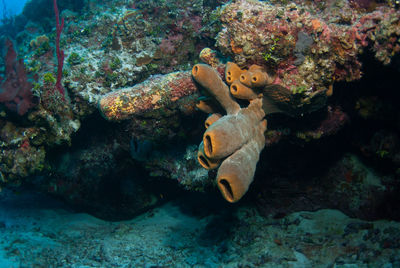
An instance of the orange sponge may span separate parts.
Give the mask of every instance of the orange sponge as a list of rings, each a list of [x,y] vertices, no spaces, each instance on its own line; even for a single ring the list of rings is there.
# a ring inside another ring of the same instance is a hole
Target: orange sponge
[[[255,65],[253,65],[249,67],[249,69],[241,74],[239,79],[241,83],[249,87],[263,87],[273,82],[273,78],[270,76],[268,74],[261,66]]]
[[[251,83],[253,87],[263,87],[273,82],[273,78],[269,76],[267,72],[261,70],[257,70],[251,73]]]
[[[235,80],[239,79],[240,75],[244,72],[238,65],[232,62],[227,62],[226,67],[225,74],[225,78],[228,85],[231,85]]]
[[[222,117],[222,115],[218,113],[215,113],[211,115],[206,119],[205,123],[205,127],[206,129]]]
[[[249,141],[257,130],[258,124],[263,118],[265,114],[262,108],[262,99],[253,100],[248,107],[240,110],[238,114],[234,115],[227,115],[221,118],[209,127],[204,134],[203,139],[205,155],[211,159],[221,159],[233,153]]]
[[[223,116],[215,113],[208,117],[205,123],[206,131],[203,136],[203,140],[199,146],[198,155],[198,161],[202,166],[208,170],[218,168],[217,183],[220,190],[225,199],[230,202],[237,202],[246,192],[253,179],[260,152],[265,147],[265,140],[264,133],[266,130],[266,120],[263,119],[265,115],[264,108],[264,101],[261,93],[259,97],[250,87],[254,86],[251,80],[254,79],[256,83],[260,84],[264,83],[267,77],[260,66],[254,65],[247,70],[241,70],[236,64],[228,62],[225,70],[226,80],[230,87],[230,91],[217,72],[208,65],[200,64],[195,65],[192,70],[192,75],[194,79],[210,93],[225,110],[227,114]],[[237,98],[249,100],[250,104],[245,108],[241,108],[239,104],[232,98],[232,95]]]
[[[203,142],[201,142],[198,149],[197,159],[201,166],[203,166],[205,169],[210,170],[215,169],[219,167],[221,161],[220,159],[214,160],[210,159],[205,155],[204,151],[204,147]]]
[[[211,66],[204,64],[196,64],[192,70],[192,74],[193,78],[213,96],[221,105],[225,109],[228,114],[235,114],[239,112],[240,108],[239,104],[235,102],[235,101],[232,97],[229,92],[229,88],[227,86],[222,80],[218,73]]]
[[[240,76],[239,81],[244,85],[250,87],[252,86],[251,80],[252,72],[250,71],[247,71],[243,72]]]
[[[206,113],[214,113],[217,109],[214,104],[210,101],[204,100],[200,100],[196,103],[196,107],[200,110]]]
[[[250,100],[255,99],[258,97],[256,93],[250,88],[246,86],[239,82],[239,80],[235,80],[231,85],[230,87],[230,91],[231,93],[235,98],[242,99]]]
[[[264,133],[266,129],[266,120],[263,120],[259,125],[255,136],[246,144],[222,162],[217,175],[217,184],[222,194],[226,200],[233,203],[238,201],[247,191],[251,183],[252,183],[260,153],[265,145]]]

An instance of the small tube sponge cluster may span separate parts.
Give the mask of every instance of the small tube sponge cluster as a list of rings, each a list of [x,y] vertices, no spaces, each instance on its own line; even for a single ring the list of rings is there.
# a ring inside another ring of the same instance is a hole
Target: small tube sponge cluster
[[[294,117],[313,109],[307,105],[299,103],[293,96],[292,92],[285,87],[277,83],[276,79],[268,74],[263,67],[256,65],[252,65],[246,70],[242,69],[234,63],[228,62],[226,65],[225,75],[227,84],[230,85],[230,92],[232,96],[238,99],[249,100],[253,100],[257,98],[263,98],[263,109],[266,114],[277,113],[283,113],[289,116]],[[319,102],[314,100],[314,104]]]
[[[267,123],[265,119],[265,113],[263,109],[263,100],[262,96],[255,93],[251,88],[240,82],[242,76],[249,76],[252,81],[254,75],[258,75],[255,79],[256,83],[261,79],[267,80],[263,83],[269,83],[271,79],[265,74],[258,74],[262,70],[254,67],[246,71],[241,70],[236,64],[228,62],[226,68],[225,74],[228,85],[225,84],[217,71],[210,66],[205,64],[198,64],[193,67],[192,71],[192,75],[196,82],[202,86],[218,103],[226,111],[226,115],[215,113],[211,114],[207,119],[205,123],[206,131],[203,136],[203,140],[199,146],[198,155],[198,161],[205,168],[210,170],[218,168],[217,179],[217,184],[222,194],[226,200],[233,203],[238,201],[247,191],[253,179],[260,153],[265,145],[265,140],[264,133],[267,127]],[[233,97],[250,100],[250,104],[245,108],[241,108]],[[211,107],[216,105],[204,105],[208,103],[204,101],[204,103],[198,106],[201,110],[204,106],[209,107],[203,111],[210,112]],[[231,91],[239,91],[243,89],[238,96]],[[240,90],[234,88],[235,85],[240,86]],[[250,82],[249,85],[254,86]]]

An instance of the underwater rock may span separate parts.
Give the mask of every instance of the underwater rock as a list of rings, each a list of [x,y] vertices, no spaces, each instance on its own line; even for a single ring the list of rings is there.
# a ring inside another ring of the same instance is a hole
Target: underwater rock
[[[106,129],[104,122],[94,121],[86,124],[75,139],[75,143],[66,151],[52,150],[48,152],[50,169],[43,178],[34,180],[37,187],[43,191],[55,196],[77,209],[86,211],[102,219],[114,220],[131,218],[168,198],[177,191],[176,186],[167,180],[156,180],[148,175],[145,169],[131,157],[128,138],[120,134],[124,126],[117,126],[113,128]],[[102,135],[98,135],[101,131]]]
[[[368,45],[373,47],[376,57],[385,64],[389,63],[391,58],[400,51],[400,47],[398,43],[400,30],[399,15],[396,9],[386,5],[381,5],[372,12],[360,13],[353,12],[347,1],[341,1],[341,7],[334,6],[333,10],[329,8],[322,10],[318,7],[318,3],[291,2],[287,4],[240,0],[223,7],[221,19],[223,23],[223,27],[217,38],[217,44],[223,53],[232,57],[239,66],[244,67],[254,64],[260,65],[270,72],[274,73],[280,84],[295,93],[303,95],[300,104],[312,101],[312,95],[327,92],[330,85],[337,81],[352,81],[361,78],[361,63],[357,57]],[[344,14],[349,15],[348,21],[342,23]]]
[[[198,113],[195,109],[195,104],[198,97],[198,91],[193,81],[189,72],[176,72],[165,75],[156,75],[151,77],[143,82],[132,87],[121,89],[107,94],[100,99],[98,106],[101,113],[106,119],[113,121],[126,121],[133,137],[142,140],[148,140],[157,143],[163,143],[162,139],[170,139],[179,136],[184,137],[188,133],[193,131],[193,126],[197,121],[192,119]],[[188,120],[189,118],[193,121]]]
[[[212,189],[214,180],[209,174],[207,170],[201,167],[198,162],[198,149],[196,145],[189,145],[184,148],[180,148],[181,146],[172,144],[172,148],[163,149],[163,151],[159,151],[153,154],[146,162],[145,168],[148,170],[151,177],[159,178],[163,179],[168,178],[178,182],[180,186],[187,190],[192,191],[206,192]]]
[[[46,154],[45,149],[40,143],[40,130],[33,128],[24,128],[18,127],[10,122],[6,122],[2,119],[0,119],[0,149],[1,147],[0,156],[0,189],[6,185],[14,185],[12,186],[20,185],[25,179],[33,174],[43,171],[45,167],[45,158]]]
[[[297,66],[300,65],[304,62],[305,58],[304,53],[306,53],[314,41],[313,40],[310,36],[305,33],[301,31],[298,33],[297,40],[294,50],[294,54],[296,57],[296,59],[293,64]]]
[[[192,80],[189,72],[176,72],[165,75],[158,75],[150,77],[148,80],[129,88],[120,89],[110,93],[102,97],[99,102],[99,108],[103,116],[109,120],[123,120],[154,113],[158,110],[164,110],[173,109],[174,104],[179,102],[184,97],[192,95],[198,91]]]
[[[148,140],[139,140],[135,137],[131,139],[130,146],[131,157],[136,160],[140,161],[144,161],[148,159],[150,156],[152,152],[153,146],[152,142]]]
[[[373,220],[383,218],[399,219],[400,214],[393,209],[394,204],[384,204],[396,190],[396,175],[383,173],[366,166],[359,157],[353,154],[347,154],[337,160],[334,164],[321,161],[319,163],[320,167],[312,171],[306,170],[307,164],[318,157],[294,151],[291,159],[286,159],[287,165],[293,170],[285,172],[276,172],[281,164],[277,164],[278,159],[274,161],[275,168],[265,168],[264,172],[268,172],[268,178],[257,180],[257,194],[255,198],[261,213],[272,217],[279,217],[295,211],[314,210],[325,208],[338,209],[350,216],[368,220]],[[294,163],[296,154],[300,160]]]

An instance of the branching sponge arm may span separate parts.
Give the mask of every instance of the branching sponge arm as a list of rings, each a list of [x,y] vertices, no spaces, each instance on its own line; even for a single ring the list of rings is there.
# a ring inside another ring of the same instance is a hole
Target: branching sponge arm
[[[221,105],[225,109],[228,114],[236,114],[239,112],[240,108],[239,104],[234,100],[230,94],[228,86],[224,83],[218,73],[211,66],[204,64],[196,64],[192,70],[192,74],[193,78],[213,96]]]

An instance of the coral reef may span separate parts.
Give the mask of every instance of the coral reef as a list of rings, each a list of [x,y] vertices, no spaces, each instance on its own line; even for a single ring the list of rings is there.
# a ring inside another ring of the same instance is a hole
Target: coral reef
[[[384,90],[396,88],[397,82],[380,87],[373,87],[371,82],[359,85],[353,81],[364,77],[366,66],[398,69],[400,16],[395,1],[255,1],[251,0],[225,1],[182,0],[149,1],[74,1],[58,0],[60,11],[59,21],[55,23],[52,1],[32,0],[15,27],[13,46],[1,39],[1,45],[9,51],[0,63],[3,78],[0,83],[0,187],[31,182],[73,204],[98,213],[101,218],[118,211],[116,198],[110,198],[98,203],[110,184],[109,178],[116,174],[121,178],[112,190],[124,200],[121,214],[131,215],[164,199],[146,188],[140,178],[126,174],[140,173],[151,184],[158,180],[178,185],[188,190],[211,192],[216,183],[229,202],[236,202],[249,190],[248,200],[256,201],[264,214],[283,214],[298,210],[334,207],[358,217],[375,216],[388,196],[397,201],[399,166],[399,114],[396,108],[398,95]],[[335,159],[330,159],[339,149],[334,146],[313,158],[295,152],[300,149],[310,153],[315,146],[324,151],[329,144],[339,144],[342,138],[348,139],[347,150]],[[194,82],[189,69],[193,66],[209,70],[206,75]],[[363,165],[361,161],[369,161],[375,170],[385,169],[392,173],[380,177]],[[316,172],[326,157],[327,164],[323,166],[327,174],[303,174],[304,168]],[[85,135],[100,138],[84,144],[79,141]],[[104,129],[88,130],[90,122],[98,122]],[[388,78],[381,73],[373,79],[383,84]],[[392,206],[388,206],[388,217],[395,215]],[[361,156],[361,160],[352,154],[344,154],[354,150]],[[209,65],[197,65],[199,52],[201,61]],[[294,157],[278,157],[284,153]],[[282,165],[272,162],[276,157]],[[265,125],[264,116],[268,121],[268,131]],[[371,64],[369,54],[376,59]],[[271,165],[280,170],[269,170]],[[208,117],[197,110],[207,112]]]
[[[134,138],[140,140],[151,140],[157,143],[164,139],[169,139],[177,135],[183,136],[187,131],[184,127],[183,121],[185,117],[193,117],[196,113],[194,108],[198,94],[197,89],[191,77],[190,72],[176,72],[165,75],[156,75],[132,87],[121,89],[107,94],[102,97],[99,102],[99,108],[102,114],[107,120],[120,121],[124,120],[129,122],[129,127]]]
[[[156,5],[151,1],[144,1],[134,4],[123,1],[103,2],[99,3],[61,0],[50,2],[36,0],[28,4],[22,15],[17,16],[18,25],[14,25],[15,49],[22,60],[14,60],[15,78],[26,84],[18,87],[24,89],[18,91],[4,88],[12,84],[10,78],[2,80],[1,93],[1,102],[20,114],[28,115],[24,119],[13,117],[9,110],[0,111],[16,128],[17,133],[25,133],[25,128],[34,129],[33,133],[38,133],[35,139],[42,142],[33,145],[34,149],[47,151],[58,145],[71,143],[71,135],[78,130],[82,121],[97,110],[97,104],[102,95],[123,87],[127,88],[143,81],[151,75],[184,69],[208,41],[200,38],[215,27],[210,25],[203,29],[203,17],[208,23],[216,18],[211,16],[213,9],[201,1],[164,1]],[[182,117],[191,117],[196,96],[193,92],[186,93],[182,90],[183,84],[175,84],[171,80],[170,95],[164,97],[158,115],[150,106],[147,114],[132,119],[125,127],[132,130],[132,137],[142,140],[153,134],[152,140],[159,142],[164,138],[189,135]],[[26,159],[19,164],[26,163],[26,170],[33,171],[19,174],[34,175],[33,169],[28,168],[28,163],[36,162],[26,154]],[[5,177],[13,176],[8,168],[0,170]],[[38,79],[34,82],[23,78],[25,73]],[[2,140],[12,156],[12,147],[6,140]],[[182,83],[192,83],[188,72],[188,80],[175,80]],[[20,94],[13,99],[9,92]],[[178,100],[187,93],[190,97]],[[167,76],[174,80],[172,73]],[[14,180],[21,181],[21,177]],[[12,181],[9,177],[8,184]]]
[[[332,84],[337,81],[351,81],[361,78],[361,64],[357,57],[367,46],[372,47],[377,58],[385,64],[389,63],[392,56],[400,50],[399,39],[399,26],[398,10],[387,5],[381,5],[371,12],[355,12],[347,1],[336,1],[331,5],[321,9],[318,2],[307,3],[296,1],[289,4],[241,0],[224,6],[221,17],[223,27],[217,38],[217,44],[223,53],[230,55],[239,66],[244,67],[254,64],[262,65],[271,73],[275,75],[275,80],[292,92],[299,95],[299,105],[312,102],[314,98],[318,95],[318,108],[324,106],[326,101],[322,93],[331,95]]]
[[[23,179],[33,174],[41,172],[45,167],[45,155],[46,157],[45,148],[41,144],[40,130],[33,128],[19,128],[12,123],[0,118],[0,146],[1,150],[0,159],[0,185],[20,185]]]

